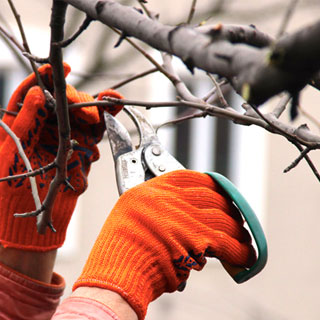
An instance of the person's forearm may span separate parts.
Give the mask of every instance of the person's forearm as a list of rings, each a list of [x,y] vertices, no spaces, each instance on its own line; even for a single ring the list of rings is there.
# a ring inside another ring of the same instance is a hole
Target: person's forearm
[[[111,309],[121,320],[136,320],[138,319],[137,315],[131,306],[117,293],[109,290],[96,287],[79,287],[73,292],[71,297],[88,298],[97,301]]]
[[[51,283],[47,283],[36,280],[11,268],[4,264],[0,263],[0,319],[7,319],[24,320],[28,319],[39,320],[46,320],[51,319],[59,303],[65,287],[64,279],[59,275],[53,272]]]
[[[51,283],[53,273],[53,269],[56,257],[57,250],[53,250],[45,252],[26,251],[13,248],[5,248],[0,245],[0,262],[5,265],[12,269],[33,279],[47,283]]]

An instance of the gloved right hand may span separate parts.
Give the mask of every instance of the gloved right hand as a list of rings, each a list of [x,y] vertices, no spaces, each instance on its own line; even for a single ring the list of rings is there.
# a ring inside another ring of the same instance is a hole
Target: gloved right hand
[[[93,248],[81,275],[74,285],[74,289],[85,286],[103,288],[117,292],[128,302],[135,311],[140,319],[144,319],[148,304],[165,292],[171,292],[181,289],[188,277],[192,269],[201,270],[206,262],[206,257],[215,257],[234,266],[251,267],[256,260],[255,251],[251,244],[251,238],[248,232],[243,226],[243,221],[241,215],[229,199],[224,196],[224,192],[208,175],[188,170],[182,170],[169,173],[152,179],[129,190],[122,195],[107,219]]]

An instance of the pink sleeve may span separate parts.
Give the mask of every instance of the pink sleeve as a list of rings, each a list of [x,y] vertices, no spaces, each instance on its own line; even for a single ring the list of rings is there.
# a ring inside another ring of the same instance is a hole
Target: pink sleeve
[[[59,275],[54,272],[51,285],[30,278],[11,269],[1,264],[0,265],[0,320],[50,320],[66,320],[70,319],[75,320],[119,320],[116,314],[110,309],[104,305],[92,299],[77,297],[69,297],[58,307],[65,286],[64,279]]]
[[[62,277],[55,273],[53,274],[52,283],[48,284],[32,279],[9,268],[1,264],[0,265],[0,319],[5,320],[31,320],[46,320],[51,318],[57,307],[64,290],[65,284]]]
[[[56,312],[52,318],[52,320],[114,320],[119,320],[118,316],[110,309],[106,306],[99,302],[92,299],[80,297],[69,297],[59,306]]]

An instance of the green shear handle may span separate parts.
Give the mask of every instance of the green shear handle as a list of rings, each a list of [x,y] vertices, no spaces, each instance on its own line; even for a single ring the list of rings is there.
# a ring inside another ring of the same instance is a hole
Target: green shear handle
[[[222,263],[226,270],[237,283],[242,283],[248,280],[257,274],[265,267],[267,260],[268,255],[266,239],[262,228],[259,221],[256,216],[253,210],[245,199],[231,181],[222,175],[218,173],[212,172],[207,172],[205,173],[212,177],[214,181],[218,183],[226,192],[238,208],[241,213],[246,221],[249,227],[251,233],[255,241],[258,251],[258,256],[257,260],[253,266],[248,269],[235,267],[227,264],[226,263]]]

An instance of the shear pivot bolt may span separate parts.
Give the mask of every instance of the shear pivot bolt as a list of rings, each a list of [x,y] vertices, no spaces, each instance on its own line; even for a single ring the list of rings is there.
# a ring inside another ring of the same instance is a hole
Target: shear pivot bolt
[[[158,156],[161,154],[161,149],[160,148],[156,146],[157,147],[153,147],[152,150],[153,155]]]
[[[166,171],[166,169],[164,165],[160,165],[158,168],[159,171],[162,172]]]

